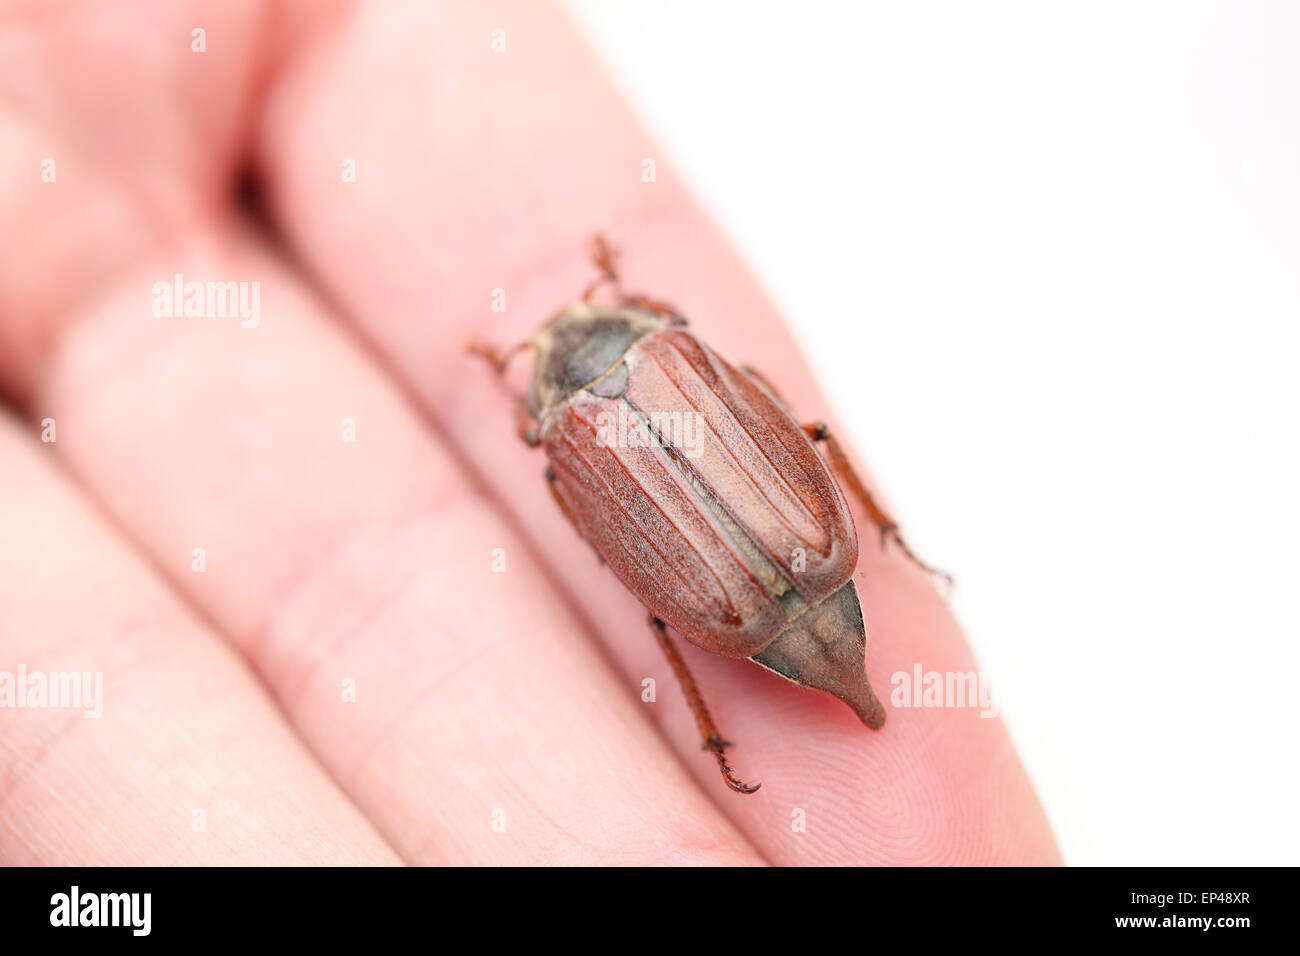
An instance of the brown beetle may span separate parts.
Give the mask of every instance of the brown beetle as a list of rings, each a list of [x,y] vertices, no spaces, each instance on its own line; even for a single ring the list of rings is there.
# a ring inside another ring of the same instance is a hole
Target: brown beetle
[[[822,423],[799,425],[767,382],[752,369],[736,370],[685,329],[686,320],[666,304],[621,292],[609,247],[597,236],[593,256],[602,273],[578,301],[554,317],[532,340],[503,353],[481,345],[470,346],[503,374],[510,358],[521,349],[533,352],[534,368],[528,395],[520,400],[520,436],[531,446],[542,445],[550,462],[545,474],[561,510],[650,612],[650,622],[694,712],[706,749],[714,754],[728,786],[744,794],[759,789],[737,780],[725,757],[726,746],[683,659],[666,631],[669,625],[697,646],[719,655],[749,659],[798,684],[827,692],[843,700],[873,730],[884,724],[885,712],[865,677],[865,627],[853,575],[858,557],[857,536],[845,497],[813,442],[823,443],[829,463],[880,530],[883,543],[891,539],[925,570],[858,478],[833,434]],[[615,305],[597,304],[594,294],[607,281],[616,291]]]

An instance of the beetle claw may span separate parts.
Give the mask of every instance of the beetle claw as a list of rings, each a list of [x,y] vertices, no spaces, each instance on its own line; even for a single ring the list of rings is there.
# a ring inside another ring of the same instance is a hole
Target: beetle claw
[[[738,779],[733,769],[729,764],[725,755],[726,748],[734,745],[715,733],[705,741],[702,748],[713,753],[717,759],[720,771],[729,788],[738,793],[751,794],[761,788],[761,783],[749,785]]]
[[[725,782],[733,791],[743,794],[752,794],[761,788],[761,783],[749,785],[741,781],[734,775],[734,771],[727,763],[725,757],[721,754],[717,754],[720,769]]]
[[[723,777],[729,788],[738,793],[743,794],[751,794],[757,791],[761,788],[761,783],[750,785],[744,783],[735,777],[730,767],[722,767]]]

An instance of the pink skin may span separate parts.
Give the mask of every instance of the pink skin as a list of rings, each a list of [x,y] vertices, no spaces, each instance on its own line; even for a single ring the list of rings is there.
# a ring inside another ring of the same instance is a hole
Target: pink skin
[[[130,56],[86,21],[111,14],[19,4],[0,33],[0,213],[11,226],[0,264],[0,387],[16,407],[0,436],[0,668],[104,670],[104,716],[88,721],[59,710],[0,710],[0,862],[837,863],[1058,863],[1058,849],[1001,721],[965,709],[893,710],[882,732],[866,731],[845,706],[741,663],[685,648],[744,778],[764,783],[745,798],[724,788],[635,601],[574,533],[544,487],[542,458],[516,440],[509,398],[464,347],[472,337],[506,345],[523,338],[591,280],[583,243],[600,228],[621,248],[628,286],[672,300],[722,355],[762,368],[809,421],[827,409],[772,305],[630,116],[564,18],[544,4],[437,4],[280,7],[157,3],[115,18],[112,36],[132,37]],[[866,532],[858,580],[869,630],[868,670],[883,698],[894,671],[978,669],[956,624],[928,578]],[[261,326],[242,330],[237,320],[152,317],[152,285],[179,272],[190,278],[261,281]],[[228,200],[232,172],[250,158],[260,171],[274,241]],[[189,52],[190,29],[206,27],[208,53]],[[57,420],[57,443],[35,440],[45,417]],[[641,158],[657,158],[657,182],[641,182]],[[507,53],[490,52],[492,28],[506,29]],[[57,183],[38,178],[45,156],[57,160]],[[506,289],[508,311],[491,312],[492,289]],[[358,182],[340,181],[344,158],[356,160]],[[657,680],[658,701],[641,702],[645,677]],[[206,573],[191,570],[193,548],[206,549]],[[506,573],[492,572],[492,549],[505,549]],[[356,421],[356,442],[341,441],[341,420]],[[355,681],[356,702],[341,701],[343,681]],[[193,810],[206,809],[206,831],[192,828]]]

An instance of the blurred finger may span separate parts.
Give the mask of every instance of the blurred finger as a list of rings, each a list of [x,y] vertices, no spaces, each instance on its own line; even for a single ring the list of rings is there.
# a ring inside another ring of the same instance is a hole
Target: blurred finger
[[[0,666],[0,862],[12,865],[243,864],[372,864],[397,862],[393,853],[306,753],[258,684],[224,643],[189,612],[83,503],[45,459],[51,451],[0,415]]]

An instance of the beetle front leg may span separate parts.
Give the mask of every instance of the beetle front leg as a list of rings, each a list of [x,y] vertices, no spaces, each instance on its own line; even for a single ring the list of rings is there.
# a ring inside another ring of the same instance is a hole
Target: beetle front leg
[[[670,304],[638,294],[622,295],[622,305],[657,313],[673,326],[684,326],[688,324],[686,319]]]
[[[533,342],[521,342],[503,351],[495,346],[480,341],[471,341],[466,347],[466,351],[483,359],[488,362],[499,377],[503,377],[510,362],[519,352],[533,348]]]
[[[591,260],[601,274],[587,286],[582,295],[583,301],[590,301],[596,292],[602,285],[609,284],[620,298],[623,298],[616,262],[617,253],[612,249],[603,234],[596,234],[591,241]]]
[[[519,352],[533,348],[533,343],[529,342],[520,343],[504,351],[485,343],[475,341],[468,344],[465,351],[486,360],[495,372],[499,380],[503,380],[510,361]],[[512,394],[516,407],[517,435],[530,447],[536,447],[540,442],[536,421],[528,410],[526,401],[522,395]]]
[[[747,795],[758,790],[762,784],[748,785],[735,778],[733,769],[726,760],[725,752],[730,743],[722,738],[703,699],[702,695],[682,656],[669,636],[664,622],[651,614],[649,622],[680,684],[687,702],[692,708],[703,742],[703,748],[715,755],[724,780],[733,791]]]
[[[591,259],[600,274],[583,291],[582,300],[590,302],[601,285],[609,284],[620,304],[625,307],[633,307],[657,313],[674,326],[683,326],[688,323],[675,307],[667,303],[639,294],[628,294],[623,291],[616,263],[617,254],[602,234],[598,234],[591,240]]]
[[[932,567],[918,558],[902,537],[896,522],[879,505],[860,479],[839,442],[824,422],[814,422],[802,426],[806,434],[815,441],[824,444],[833,469],[841,476],[851,494],[859,501],[871,520],[880,530],[882,546],[891,538],[910,560],[925,571],[942,579],[951,587],[954,580],[949,573]]]

